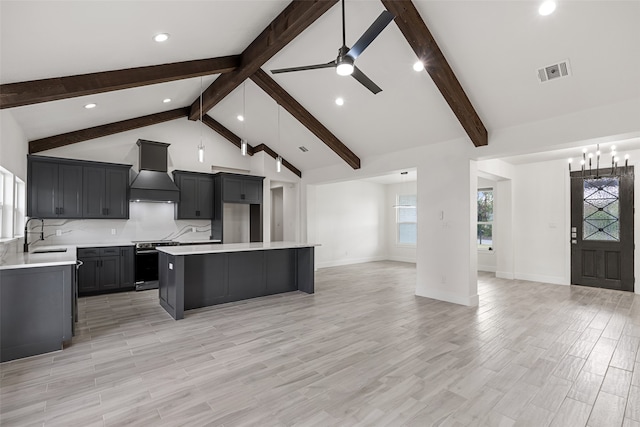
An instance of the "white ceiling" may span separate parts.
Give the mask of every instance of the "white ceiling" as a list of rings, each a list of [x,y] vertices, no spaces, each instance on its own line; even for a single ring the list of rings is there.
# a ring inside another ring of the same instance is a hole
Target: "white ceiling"
[[[441,48],[489,132],[500,129],[640,97],[640,1],[560,1],[554,14],[545,18],[537,14],[538,1],[413,1]],[[232,1],[4,1],[0,1],[0,81],[4,83],[238,54],[288,5],[288,0]],[[352,78],[339,77],[330,69],[275,75],[271,76],[361,158],[461,137],[466,135],[426,72],[413,72],[414,54],[393,22],[357,60],[357,66],[384,90],[374,96]],[[199,78],[11,109],[30,140],[189,105],[199,95]],[[246,85],[246,121],[240,124],[235,117],[242,109],[242,85],[208,113],[253,146],[264,142],[301,170],[345,163],[283,109],[278,137],[278,110],[275,102],[250,81]],[[263,66],[263,70],[327,62],[334,58],[341,43],[340,8],[336,5]],[[380,1],[346,0],[347,44],[352,44],[384,9]],[[535,69],[566,59],[570,61],[573,77],[539,84]],[[153,43],[152,36],[160,31],[172,34],[165,44]],[[89,101],[99,104],[93,111],[81,107]],[[341,95],[345,100],[344,107],[335,106],[334,99]],[[202,79],[206,88],[216,76]],[[310,150],[306,154],[297,149],[301,144]],[[160,102],[167,97],[174,99],[169,105]]]

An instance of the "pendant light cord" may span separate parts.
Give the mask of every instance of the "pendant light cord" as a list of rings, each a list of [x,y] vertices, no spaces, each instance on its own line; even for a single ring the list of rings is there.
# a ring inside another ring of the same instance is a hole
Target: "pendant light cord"
[[[200,147],[198,148],[203,148],[202,133],[202,123],[203,111],[202,100],[203,82],[203,78],[201,75],[200,90],[200,119],[201,123],[200,132]]]
[[[345,2],[346,1],[342,0],[342,36],[343,46],[347,47],[346,46],[346,35],[345,12]]]

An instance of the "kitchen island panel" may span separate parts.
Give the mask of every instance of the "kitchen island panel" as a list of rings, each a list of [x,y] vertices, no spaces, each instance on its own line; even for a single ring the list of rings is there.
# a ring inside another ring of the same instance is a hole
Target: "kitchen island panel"
[[[297,267],[296,262],[297,254],[297,250],[280,249],[282,250],[276,250],[264,251],[266,255],[265,271],[266,273],[266,286],[268,294],[273,294],[294,291],[298,289],[296,279],[296,273]]]
[[[73,285],[75,266],[54,266],[23,269],[25,268],[0,271],[0,362],[41,354],[62,349],[64,342],[71,340],[73,331]]]
[[[220,254],[216,256],[197,255],[183,258],[186,265],[185,272],[184,309],[188,310],[223,303],[228,300],[227,259],[224,255]]]
[[[228,301],[235,301],[267,295],[265,279],[265,251],[257,251],[241,253],[237,252],[224,255],[228,258]]]

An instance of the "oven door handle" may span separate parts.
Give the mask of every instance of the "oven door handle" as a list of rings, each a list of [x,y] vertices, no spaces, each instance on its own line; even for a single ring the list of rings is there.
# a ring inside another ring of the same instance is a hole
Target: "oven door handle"
[[[158,253],[158,251],[154,249],[150,249],[152,250],[137,250],[135,253],[136,255],[141,254],[149,254]]]

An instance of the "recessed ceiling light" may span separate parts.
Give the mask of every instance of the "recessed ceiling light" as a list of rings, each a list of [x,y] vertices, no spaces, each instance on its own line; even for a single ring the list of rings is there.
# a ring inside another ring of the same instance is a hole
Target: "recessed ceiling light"
[[[165,98],[163,101],[163,103],[170,103],[171,101],[171,99],[169,98]]]
[[[551,0],[547,0],[542,3],[539,8],[539,14],[543,16],[546,16],[551,14],[555,11],[556,7],[556,5],[555,1]]]
[[[238,114],[237,119],[242,122],[243,121],[245,120],[243,115],[239,115]]]
[[[417,72],[422,71],[424,68],[424,64],[420,61],[416,61],[413,65],[413,69]]]
[[[335,101],[336,105],[340,106],[344,105],[344,99],[340,97],[336,98]]]
[[[98,105],[94,103],[89,103],[84,106],[85,109],[92,109],[96,107]]]
[[[153,38],[154,41],[159,42],[163,42],[168,40],[170,36],[168,33],[158,33],[160,34],[156,34]]]

